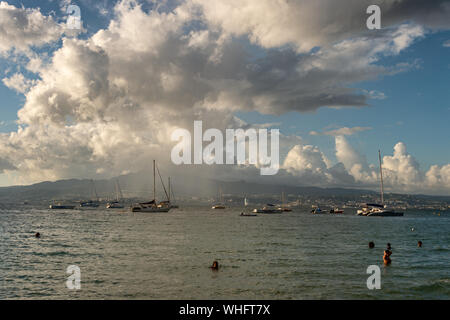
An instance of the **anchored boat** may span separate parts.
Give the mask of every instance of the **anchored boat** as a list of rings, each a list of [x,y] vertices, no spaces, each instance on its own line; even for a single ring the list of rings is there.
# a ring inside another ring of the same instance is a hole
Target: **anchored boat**
[[[267,204],[262,208],[253,210],[253,213],[272,214],[279,214],[283,213],[283,210],[280,208],[272,204]]]
[[[213,208],[211,209],[226,209],[226,206],[222,203],[224,202],[223,199],[223,195],[222,190],[223,189],[219,188],[219,194],[218,198],[219,202],[211,207]]]
[[[92,195],[93,195],[94,200],[82,201],[80,201],[80,207],[85,208],[98,208],[99,206],[99,198],[96,189],[95,184],[93,180],[91,180]]]
[[[115,201],[108,202],[106,206],[107,209],[120,209],[124,208],[124,206],[121,202],[123,198],[123,196],[119,183],[118,178],[115,182],[115,191],[116,197]]]
[[[393,209],[388,208],[384,203],[384,196],[383,175],[381,157],[381,153],[379,149],[379,155],[380,177],[380,186],[381,200],[381,204],[365,204],[361,209],[357,211],[357,215],[364,216],[379,216],[386,217],[399,216],[403,216],[403,212],[398,212]]]
[[[136,204],[131,207],[131,212],[168,212],[171,208],[170,202],[170,198],[167,193],[163,182],[160,174],[158,169],[158,174],[161,180],[162,185],[168,200],[161,202],[158,204],[156,200],[156,163],[153,159],[153,200],[146,202]]]

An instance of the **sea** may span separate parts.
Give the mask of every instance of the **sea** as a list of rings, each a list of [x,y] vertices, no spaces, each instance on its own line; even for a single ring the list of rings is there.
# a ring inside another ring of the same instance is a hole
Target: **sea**
[[[164,213],[133,213],[123,209],[69,210],[53,210],[22,206],[12,209],[0,209],[0,299],[277,299],[450,299],[450,212],[407,210],[403,217],[361,217],[355,215],[355,209],[347,209],[343,215],[314,215],[303,208],[280,214],[261,214],[255,217],[240,217],[241,208],[230,208],[223,210],[212,210],[208,207],[183,207]],[[367,282],[372,273],[368,273],[369,266],[379,266],[380,289],[368,289]],[[392,264],[384,267],[382,257],[388,241],[392,247]],[[74,287],[74,268],[68,266],[75,266],[80,285]],[[209,268],[213,261],[218,261],[220,268],[217,272]],[[375,242],[375,249],[368,248],[369,241]],[[423,242],[421,249],[416,245],[419,240]],[[40,238],[35,237],[36,232],[41,234]]]

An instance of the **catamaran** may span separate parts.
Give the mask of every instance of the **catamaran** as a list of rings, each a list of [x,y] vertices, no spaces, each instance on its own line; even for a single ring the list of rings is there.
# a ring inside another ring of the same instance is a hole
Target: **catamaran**
[[[361,209],[357,211],[357,215],[364,216],[380,216],[384,217],[397,216],[403,216],[403,212],[397,212],[393,209],[388,208],[384,203],[384,196],[383,175],[381,157],[381,153],[379,149],[379,155],[380,177],[380,186],[381,200],[381,204],[372,204],[366,203]]]
[[[156,163],[154,159],[153,161],[153,200],[152,200],[148,202],[139,203],[131,207],[131,211],[134,212],[168,212],[171,208],[169,197],[167,194],[164,184],[158,170],[158,173],[161,180],[162,185],[168,199],[168,201],[163,201],[158,204],[156,200]]]

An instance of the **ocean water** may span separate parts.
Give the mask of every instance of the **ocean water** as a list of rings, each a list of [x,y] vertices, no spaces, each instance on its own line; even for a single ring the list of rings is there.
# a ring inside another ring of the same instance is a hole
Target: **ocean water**
[[[304,211],[296,211],[279,215],[260,215],[256,217],[239,217],[240,208],[214,211],[207,208],[189,208],[175,209],[168,213],[133,213],[116,210],[52,210],[25,207],[14,210],[0,210],[0,299],[450,299],[450,212],[438,216],[431,212],[407,211],[404,217],[379,218],[357,217],[352,211],[342,215],[313,215]],[[369,290],[365,284],[369,276],[366,272],[368,265],[379,265],[381,270],[381,290]],[[81,271],[81,290],[69,290],[66,286],[67,275],[66,270],[69,265],[77,265]],[[383,266],[382,255],[388,241],[393,247],[392,264],[387,267]],[[218,272],[208,269],[214,259],[222,265]],[[368,241],[375,241],[375,249],[368,249]],[[423,240],[423,248],[417,248],[417,240]],[[34,237],[35,231],[43,234],[39,240]]]

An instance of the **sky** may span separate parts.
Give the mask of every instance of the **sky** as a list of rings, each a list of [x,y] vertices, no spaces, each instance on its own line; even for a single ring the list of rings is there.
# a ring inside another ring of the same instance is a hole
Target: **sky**
[[[450,1],[387,0],[383,1],[330,0],[308,1],[235,0],[225,1],[204,0],[120,1],[67,0],[29,1],[0,1],[0,187],[69,178],[106,178],[147,169],[154,157],[166,171],[176,170],[170,162],[171,132],[177,128],[192,128],[194,120],[201,120],[208,128],[279,128],[281,133],[280,144],[281,169],[272,181],[285,184],[341,187],[378,188],[378,149],[382,152],[387,191],[450,195],[450,157],[448,121],[450,117]],[[176,174],[190,173],[220,179],[243,179],[254,182],[265,181],[254,166],[184,166]],[[67,8],[71,3],[80,7],[83,30],[67,30]],[[366,7],[377,3],[381,9],[381,30],[368,30]]]

